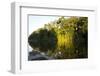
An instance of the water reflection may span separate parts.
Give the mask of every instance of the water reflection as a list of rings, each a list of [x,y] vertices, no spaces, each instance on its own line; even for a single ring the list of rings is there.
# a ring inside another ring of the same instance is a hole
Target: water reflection
[[[50,31],[46,29],[42,29],[40,30],[38,31],[40,32],[33,32],[30,36],[28,40],[30,46],[33,48],[33,52],[31,53],[36,53],[40,55],[43,55],[41,56],[40,56],[39,60],[44,59],[42,60],[53,59],[66,59],[71,58],[69,59],[74,58],[79,58],[78,53],[79,55],[79,49],[75,49],[77,48],[75,46],[76,44],[75,45],[74,44],[74,42],[77,43],[75,42],[74,37],[74,32],[75,34],[74,30],[72,31],[68,31],[70,32],[62,31],[66,33],[67,34],[61,33],[63,32],[56,33],[54,30]],[[85,46],[84,49],[86,50]]]
[[[58,59],[65,59],[82,58],[87,58],[88,56],[88,50],[87,52],[88,44],[88,40],[87,36],[88,38],[87,27],[87,17],[80,17],[80,19],[76,17],[73,17],[68,20],[64,19],[64,17],[60,18],[59,18],[58,22],[56,22],[49,24],[45,25],[45,27],[43,28],[41,28],[33,32],[28,38],[28,42],[29,44],[32,48],[32,52],[29,52],[29,60],[41,60]],[[53,25],[57,24],[56,25],[56,26]],[[77,26],[76,24],[77,22]]]

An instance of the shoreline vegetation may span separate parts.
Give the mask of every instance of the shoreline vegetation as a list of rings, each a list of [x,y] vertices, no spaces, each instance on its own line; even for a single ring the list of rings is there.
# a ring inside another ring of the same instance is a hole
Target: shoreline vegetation
[[[42,27],[37,30],[32,32],[30,36],[29,34],[28,41],[29,45],[33,48],[33,51],[28,53],[30,54],[29,55],[28,59],[31,60],[42,60],[59,59],[71,59],[84,58],[88,58],[88,17],[73,17],[67,18],[63,16],[59,17],[59,19],[53,21],[43,25],[45,26],[43,27]]]

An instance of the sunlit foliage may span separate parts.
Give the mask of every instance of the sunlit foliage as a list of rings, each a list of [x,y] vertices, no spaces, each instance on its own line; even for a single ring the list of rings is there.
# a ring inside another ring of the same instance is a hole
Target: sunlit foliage
[[[54,59],[58,59],[75,58],[87,58],[88,56],[88,49],[87,51],[88,45],[88,18],[86,17],[72,17],[68,18],[61,16],[63,17],[59,17],[59,19],[55,21],[51,22],[47,24],[46,25],[45,23],[43,28],[40,28],[32,33],[29,37],[28,39],[29,45],[33,48],[33,52],[35,50],[42,52],[43,52],[47,55],[54,58]]]

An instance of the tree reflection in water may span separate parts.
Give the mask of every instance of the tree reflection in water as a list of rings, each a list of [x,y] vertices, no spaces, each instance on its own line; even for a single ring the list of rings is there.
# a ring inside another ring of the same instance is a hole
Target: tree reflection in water
[[[68,19],[64,18],[65,17],[60,17],[58,20],[51,23],[45,24],[44,28],[40,28],[32,33],[28,38],[28,42],[31,47],[33,48],[33,52],[36,51],[42,53],[44,53],[44,55],[49,57],[53,59],[64,59],[81,58],[86,58],[88,57],[87,48],[87,30],[88,18],[86,17],[72,17]]]

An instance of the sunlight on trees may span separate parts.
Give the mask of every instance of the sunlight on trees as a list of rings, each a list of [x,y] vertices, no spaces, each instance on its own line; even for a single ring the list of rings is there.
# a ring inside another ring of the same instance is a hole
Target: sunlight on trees
[[[49,24],[44,24],[44,27],[42,28],[40,28],[32,33],[29,37],[28,40],[29,44],[33,49],[33,51],[38,48],[38,51],[43,52],[47,55],[54,58],[55,59],[77,58],[87,58],[88,56],[88,49],[87,51],[88,45],[88,18],[86,17],[74,17],[66,18],[62,16],[63,17],[61,17],[57,20],[53,22],[47,23]]]

